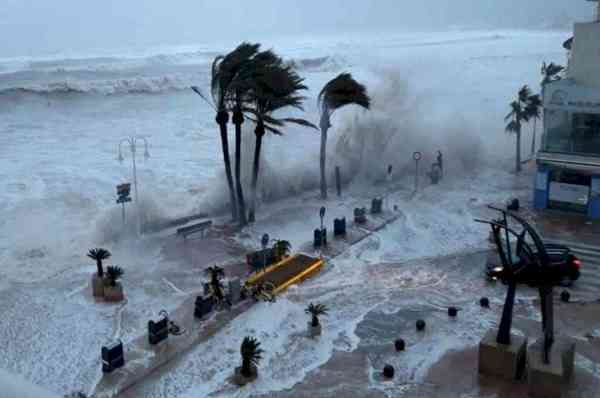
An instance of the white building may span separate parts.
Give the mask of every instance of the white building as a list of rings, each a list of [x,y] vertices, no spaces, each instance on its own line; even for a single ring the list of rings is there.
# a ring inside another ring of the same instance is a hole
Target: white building
[[[600,3],[595,22],[575,23],[568,65],[565,78],[545,85],[543,89],[544,129],[541,148],[537,156],[537,175],[534,201],[536,208],[558,208],[587,214],[591,218],[600,218]]]

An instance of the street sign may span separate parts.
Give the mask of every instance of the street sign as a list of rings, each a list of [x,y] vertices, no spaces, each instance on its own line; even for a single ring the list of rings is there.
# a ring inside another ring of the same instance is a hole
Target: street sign
[[[118,185],[117,186],[117,195],[122,196],[129,196],[130,194],[131,187],[131,183],[126,183]]]
[[[117,204],[122,204],[122,213],[123,223],[125,224],[126,220],[125,215],[125,203],[131,202],[132,200],[130,196],[131,184],[129,183],[126,183],[118,185],[117,186],[116,188],[118,197],[116,201]]]

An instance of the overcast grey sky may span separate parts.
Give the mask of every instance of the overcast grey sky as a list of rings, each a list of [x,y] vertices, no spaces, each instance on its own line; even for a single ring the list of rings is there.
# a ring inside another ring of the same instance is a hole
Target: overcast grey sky
[[[248,35],[268,37],[272,35],[386,29],[411,30],[442,29],[454,26],[470,28],[525,27],[537,28],[551,24],[567,25],[569,21],[592,18],[593,5],[583,0],[300,0],[0,0],[0,56],[39,55],[61,51],[85,51],[100,48],[199,43],[220,40],[244,40]]]

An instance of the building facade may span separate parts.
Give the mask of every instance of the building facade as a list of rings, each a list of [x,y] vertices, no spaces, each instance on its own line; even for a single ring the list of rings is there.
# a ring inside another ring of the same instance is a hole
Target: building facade
[[[575,24],[574,34],[565,78],[545,85],[542,91],[544,114],[543,133],[541,147],[537,154],[537,170],[535,183],[534,204],[537,209],[560,209],[584,214],[593,219],[600,219],[600,20],[595,22]]]

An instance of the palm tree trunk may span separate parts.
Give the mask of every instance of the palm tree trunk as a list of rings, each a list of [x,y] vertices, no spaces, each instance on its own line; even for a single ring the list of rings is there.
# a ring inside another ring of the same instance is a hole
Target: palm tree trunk
[[[249,209],[248,222],[255,222],[256,193],[257,187],[257,183],[259,171],[260,163],[260,155],[262,143],[262,139],[265,133],[264,122],[260,119],[259,119],[255,130],[256,140],[254,155],[253,170],[252,180],[251,185],[251,199]]]
[[[243,226],[247,224],[246,215],[246,208],[241,181],[241,142],[242,126],[244,119],[242,112],[239,109],[234,112],[233,119],[235,126],[235,169],[236,191],[238,202],[238,212],[240,225]]]
[[[97,272],[99,277],[103,277],[103,273],[102,260],[98,259],[97,262]]]
[[[516,171],[518,174],[521,170],[521,129],[520,126],[516,134],[517,138],[516,147]]]
[[[534,117],[533,133],[531,149],[531,153],[532,159],[535,154],[536,140],[536,125],[537,119],[535,118]]]
[[[327,199],[327,194],[328,188],[327,190],[326,167],[326,152],[327,138],[328,128],[326,127],[321,129],[321,138],[320,161],[320,176],[321,182],[320,186],[321,192],[321,197],[323,200]]]
[[[228,113],[225,111],[218,112],[216,120],[219,125],[220,129],[221,142],[226,175],[230,196],[230,202],[232,219],[236,221],[238,213],[233,181],[228,144],[227,126],[228,118]]]
[[[251,361],[244,358],[242,361],[242,367],[241,372],[244,376],[248,377],[252,376]]]

